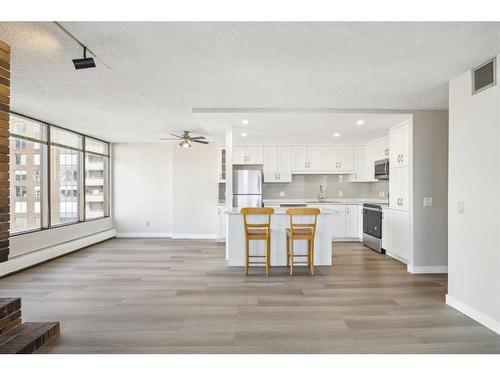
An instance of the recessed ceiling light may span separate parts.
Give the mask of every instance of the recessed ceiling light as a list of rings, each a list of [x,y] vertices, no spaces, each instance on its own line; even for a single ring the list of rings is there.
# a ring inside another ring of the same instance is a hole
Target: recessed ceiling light
[[[242,119],[242,124],[246,125],[249,124],[249,120],[245,119],[243,121]]]
[[[335,132],[334,137],[339,137],[340,135],[340,133],[336,133]]]
[[[358,125],[362,125],[366,122],[362,119],[359,120],[355,123]]]
[[[246,137],[247,135],[247,133],[246,132],[242,132],[241,135],[242,137]]]

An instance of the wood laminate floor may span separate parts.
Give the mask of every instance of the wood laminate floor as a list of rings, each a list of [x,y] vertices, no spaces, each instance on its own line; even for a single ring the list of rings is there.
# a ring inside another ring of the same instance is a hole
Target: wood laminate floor
[[[386,256],[378,254],[355,243],[334,243],[333,267],[318,267],[316,276],[310,277],[305,269],[296,268],[296,275],[289,277],[285,268],[272,268],[272,276],[266,279],[262,269],[253,269],[250,277],[243,277],[241,268],[227,268],[224,259],[224,245],[209,241],[154,239],[112,239],[0,280],[0,297],[22,296],[23,321],[61,321],[61,336],[43,351],[47,353],[500,353],[500,336],[445,304],[446,275],[410,275],[402,264]]]

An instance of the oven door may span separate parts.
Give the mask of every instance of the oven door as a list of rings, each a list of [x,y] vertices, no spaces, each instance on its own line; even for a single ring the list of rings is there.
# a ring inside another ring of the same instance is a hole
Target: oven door
[[[363,207],[363,232],[379,239],[381,239],[382,229],[382,213],[379,209],[369,208]]]

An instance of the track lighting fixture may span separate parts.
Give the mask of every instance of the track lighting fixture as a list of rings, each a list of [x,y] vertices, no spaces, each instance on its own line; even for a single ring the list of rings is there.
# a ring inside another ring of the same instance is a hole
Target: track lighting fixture
[[[96,66],[93,58],[91,57],[87,58],[86,55],[87,47],[83,46],[84,49],[83,54],[83,58],[79,59],[73,59],[73,64],[74,62],[75,69],[79,70],[80,69],[95,68]]]

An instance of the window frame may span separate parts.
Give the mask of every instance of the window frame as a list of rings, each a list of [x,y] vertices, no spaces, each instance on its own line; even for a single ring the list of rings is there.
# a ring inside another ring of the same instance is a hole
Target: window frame
[[[111,213],[111,143],[102,139],[72,130],[16,112],[10,110],[10,114],[19,118],[37,122],[45,126],[45,133],[42,139],[38,139],[10,132],[9,128],[9,138],[15,138],[39,143],[47,146],[47,155],[45,159],[41,157],[40,164],[40,188],[41,192],[40,203],[40,214],[41,224],[40,228],[10,233],[10,237],[43,231],[109,218]],[[51,146],[69,149],[80,152],[81,158],[81,162],[79,168],[82,172],[79,179],[81,188],[78,192],[78,201],[83,204],[79,204],[78,220],[66,223],[52,224],[51,219],[52,212],[51,201]],[[105,171],[103,188],[104,202],[103,216],[87,219],[86,214],[86,165],[85,167],[87,153],[107,158],[107,172]],[[82,148],[80,149],[51,141],[51,128],[57,128],[74,134],[82,137]],[[85,146],[87,138],[104,143],[107,147],[107,154],[91,151],[87,151]],[[46,204],[47,208],[46,225],[44,225],[44,204],[43,200],[46,195],[47,200]],[[47,174],[46,178],[47,182],[45,188],[47,192],[43,192],[44,172]]]

